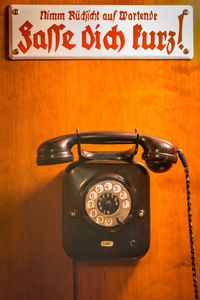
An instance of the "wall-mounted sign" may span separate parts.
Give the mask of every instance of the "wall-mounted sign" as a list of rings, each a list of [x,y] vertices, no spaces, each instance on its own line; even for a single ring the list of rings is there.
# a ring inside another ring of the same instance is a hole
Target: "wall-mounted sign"
[[[191,6],[185,5],[162,6],[100,5],[11,5],[9,10],[10,18],[10,40],[9,55],[11,59],[101,59],[191,59],[193,56],[193,10]]]

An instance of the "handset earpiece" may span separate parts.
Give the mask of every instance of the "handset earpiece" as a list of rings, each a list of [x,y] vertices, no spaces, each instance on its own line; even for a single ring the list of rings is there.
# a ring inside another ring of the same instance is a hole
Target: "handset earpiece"
[[[172,164],[177,162],[177,147],[175,146],[171,143],[165,140],[160,139],[149,136],[141,136],[140,141],[140,143],[144,150],[142,157],[145,161],[148,167],[151,171],[160,173],[163,172],[168,171],[172,166]]]
[[[74,159],[73,153],[68,145],[68,142],[71,137],[71,135],[65,135],[67,136],[62,136],[52,139],[46,141],[41,144],[38,149],[37,154],[37,164],[40,165],[49,165],[62,163],[69,162],[73,161]]]

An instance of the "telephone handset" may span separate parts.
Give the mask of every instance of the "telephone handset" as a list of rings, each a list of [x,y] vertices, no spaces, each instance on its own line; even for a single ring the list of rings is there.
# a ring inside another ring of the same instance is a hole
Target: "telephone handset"
[[[134,134],[126,132],[86,132],[88,133],[72,134],[55,138],[47,141],[39,146],[37,160],[38,165],[45,165],[56,164],[73,161],[73,154],[71,150],[75,144],[137,144],[141,145],[144,151],[142,157],[151,171],[158,172],[163,172],[168,170],[177,160],[177,147],[167,141],[149,136]],[[100,159],[123,160],[133,159],[133,152],[130,150],[122,152],[95,152],[81,151],[81,158],[90,159]]]
[[[63,236],[64,248],[68,255],[74,258],[96,258],[105,257],[138,258],[144,255],[148,251],[150,242],[150,219],[149,174],[144,165],[133,160],[140,144],[143,149],[142,157],[150,171],[161,173],[169,170],[179,157],[185,170],[186,176],[187,199],[191,254],[195,299],[198,299],[198,293],[194,252],[194,245],[192,229],[189,168],[186,159],[182,151],[168,141],[146,135],[142,135],[126,132],[91,132],[77,133],[59,137],[46,141],[39,146],[37,154],[37,165],[44,165],[58,164],[73,161],[72,147],[77,143],[79,159],[68,166],[65,171],[63,185]],[[131,144],[136,146],[124,151],[87,151],[81,148],[83,144]]]

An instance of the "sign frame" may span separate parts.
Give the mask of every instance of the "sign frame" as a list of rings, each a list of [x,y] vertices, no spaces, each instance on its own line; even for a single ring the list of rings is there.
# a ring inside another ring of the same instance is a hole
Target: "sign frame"
[[[27,60],[72,59],[192,59],[194,50],[193,41],[193,7],[190,5],[18,5],[9,5],[9,56],[11,60]]]

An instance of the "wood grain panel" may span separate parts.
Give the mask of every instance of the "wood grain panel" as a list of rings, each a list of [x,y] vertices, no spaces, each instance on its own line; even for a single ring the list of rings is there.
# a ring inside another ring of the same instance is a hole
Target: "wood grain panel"
[[[62,179],[63,165],[38,168],[35,163],[36,149],[42,141],[55,136],[73,132],[77,126],[83,131],[98,130],[125,130],[130,131],[137,127],[141,133],[149,134],[167,139],[183,148],[190,164],[192,180],[191,184],[194,234],[199,278],[200,276],[200,256],[199,227],[200,205],[199,178],[200,164],[198,148],[199,106],[200,97],[199,86],[200,73],[199,4],[197,0],[190,1],[195,8],[195,57],[190,61],[112,61],[106,60],[74,61],[8,61],[7,56],[7,42],[8,36],[6,10],[7,5],[19,2],[2,0],[0,4],[0,68],[1,72],[0,91],[0,142],[1,147],[0,160],[1,173],[0,181],[0,298],[4,300],[19,300],[72,299],[72,275],[71,260],[65,254],[62,247]],[[151,248],[145,257],[138,261],[120,262],[79,262],[77,271],[78,289],[78,300],[122,300],[129,299],[180,300],[193,299],[185,193],[184,175],[180,162],[170,171],[163,174],[151,174]],[[184,1],[137,1],[133,4],[185,4]],[[50,2],[54,4],[81,3],[101,4],[101,1],[66,1],[61,0]],[[50,4],[47,0],[34,0],[35,4]],[[124,4],[124,1],[107,1],[108,4]],[[19,4],[31,4],[31,1],[21,0]],[[132,4],[132,0],[125,3]]]

